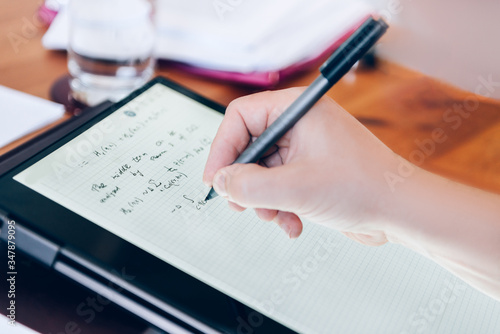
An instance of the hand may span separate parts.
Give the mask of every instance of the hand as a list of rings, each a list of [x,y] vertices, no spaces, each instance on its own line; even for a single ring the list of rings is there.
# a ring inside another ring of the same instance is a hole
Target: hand
[[[225,117],[213,142],[203,176],[204,184],[213,185],[218,194],[228,200],[233,209],[240,211],[246,208],[255,208],[258,216],[265,221],[273,220],[292,238],[298,237],[303,229],[301,218],[339,230],[354,240],[370,245],[384,244],[387,240],[382,224],[383,219],[379,215],[379,206],[383,204],[383,193],[390,191],[384,179],[384,171],[396,164],[394,154],[361,124],[331,99],[326,97],[321,99],[277,144],[258,164],[238,164],[229,166],[251,142],[263,132],[302,92],[302,87],[280,91],[260,93],[235,100],[228,106]]]
[[[499,264],[500,244],[500,196],[455,183],[414,166],[391,151],[354,118],[329,98],[323,98],[294,126],[260,162],[260,164],[230,165],[252,140],[260,135],[304,90],[295,88],[281,91],[260,93],[235,100],[228,106],[226,115],[213,142],[204,173],[204,182],[229,201],[230,207],[236,210],[254,208],[260,218],[267,221],[274,220],[292,238],[298,237],[303,229],[301,218],[339,230],[356,241],[369,245],[381,245],[389,241],[403,245],[432,259],[482,291],[500,300],[500,270]],[[396,189],[390,187],[384,176],[390,173],[397,175],[402,163],[413,172],[399,180]]]

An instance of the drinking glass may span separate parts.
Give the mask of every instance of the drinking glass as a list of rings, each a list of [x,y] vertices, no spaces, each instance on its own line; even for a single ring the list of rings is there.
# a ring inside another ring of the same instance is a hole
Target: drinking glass
[[[148,81],[154,73],[155,60],[153,55],[155,36],[152,1],[144,0],[70,0],[69,7],[70,27],[68,53],[68,68],[71,76],[70,83],[71,93],[73,98],[90,106],[95,105],[105,100],[117,101]]]

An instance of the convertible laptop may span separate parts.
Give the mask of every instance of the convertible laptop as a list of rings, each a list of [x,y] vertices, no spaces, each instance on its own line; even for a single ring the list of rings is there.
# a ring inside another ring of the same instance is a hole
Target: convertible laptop
[[[221,197],[209,202],[202,201],[208,190],[201,181],[204,166],[212,140],[223,117],[223,107],[163,78],[157,78],[122,101],[100,110],[94,110],[5,156],[0,165],[0,209],[3,223],[1,231],[2,240],[8,241],[14,223],[16,247],[58,272],[95,291],[162,330],[173,333],[343,333],[500,332],[500,303],[476,291],[428,259],[396,245],[372,248],[356,244],[335,231],[306,222],[303,235],[297,240],[290,240],[273,224],[260,221],[250,209],[243,213],[233,213]]]

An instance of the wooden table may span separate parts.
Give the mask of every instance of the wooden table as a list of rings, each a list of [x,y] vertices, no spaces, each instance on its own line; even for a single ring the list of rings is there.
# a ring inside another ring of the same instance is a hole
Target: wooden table
[[[338,83],[328,94],[334,98],[394,151],[404,157],[418,163],[423,168],[461,182],[500,194],[500,102],[465,92],[394,64],[381,62],[376,69],[351,72]],[[40,41],[45,30],[34,15],[40,1],[32,0],[17,1],[0,0],[0,84],[47,99],[50,87],[56,79],[67,73],[65,52],[44,51]],[[25,293],[19,293],[25,311],[19,310],[19,320],[43,331],[64,332],[64,324],[72,317],[77,306],[89,293],[39,267],[27,259],[26,272],[44,273],[38,282],[25,278]],[[191,89],[220,103],[227,104],[234,98],[255,92],[255,89],[200,78],[166,66],[160,66],[157,72],[186,86]],[[102,316],[91,324],[82,324],[83,332],[102,333],[113,333],[120,327],[122,333],[139,332],[143,325],[140,321],[130,318],[122,311],[111,307],[110,315]],[[282,88],[309,84],[317,76],[317,71],[310,71],[285,82],[275,88]],[[1,155],[34,135],[31,135],[0,149]],[[433,131],[444,131],[446,139],[440,143],[433,141]],[[11,42],[15,36],[17,44]],[[65,115],[63,120],[71,116]]]

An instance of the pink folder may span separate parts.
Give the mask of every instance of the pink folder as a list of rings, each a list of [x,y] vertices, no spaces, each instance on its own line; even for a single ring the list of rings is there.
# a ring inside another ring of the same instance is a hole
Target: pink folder
[[[49,8],[44,4],[42,4],[38,9],[38,13],[37,13],[39,20],[45,24],[47,26],[51,24],[58,12]]]

